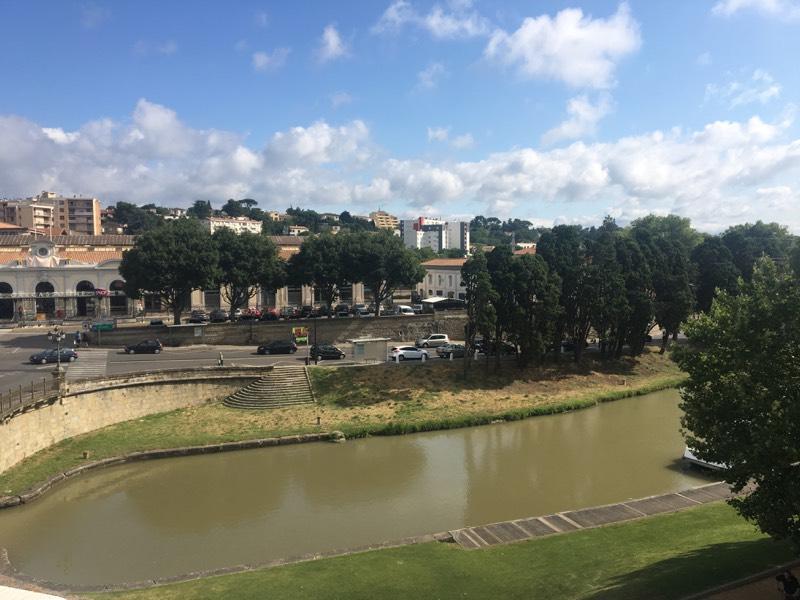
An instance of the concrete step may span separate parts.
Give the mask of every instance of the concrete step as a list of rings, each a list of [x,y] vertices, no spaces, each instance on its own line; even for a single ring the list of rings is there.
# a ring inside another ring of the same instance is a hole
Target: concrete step
[[[305,367],[297,366],[290,366],[286,367],[276,367],[263,377],[251,383],[237,391],[224,400],[225,405],[232,408],[245,409],[261,409],[278,408],[306,404],[314,402],[313,395]]]

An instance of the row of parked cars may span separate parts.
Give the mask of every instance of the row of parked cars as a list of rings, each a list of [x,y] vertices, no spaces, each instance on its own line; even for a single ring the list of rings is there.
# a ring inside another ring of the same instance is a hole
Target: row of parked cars
[[[361,317],[374,317],[375,309],[374,305],[341,303],[331,309],[327,307],[301,306],[289,306],[278,309],[273,308],[259,309],[254,308],[240,309],[230,312],[218,309],[208,312],[204,310],[192,310],[186,322],[195,324],[245,321],[266,321],[321,318],[331,316],[338,318]],[[421,314],[423,310],[421,303],[408,306],[404,305],[395,307],[391,309],[382,309],[382,314],[412,315]],[[150,324],[159,325],[164,324],[160,319]]]

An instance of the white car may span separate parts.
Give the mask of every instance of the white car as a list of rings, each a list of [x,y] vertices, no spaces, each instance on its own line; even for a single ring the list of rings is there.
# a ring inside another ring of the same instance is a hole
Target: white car
[[[405,360],[417,360],[428,359],[429,355],[427,351],[411,346],[401,346],[399,347],[393,347],[390,353],[391,360],[395,361],[398,360],[402,361]]]
[[[442,346],[451,343],[447,334],[431,334],[426,337],[417,339],[414,346],[425,348]]]

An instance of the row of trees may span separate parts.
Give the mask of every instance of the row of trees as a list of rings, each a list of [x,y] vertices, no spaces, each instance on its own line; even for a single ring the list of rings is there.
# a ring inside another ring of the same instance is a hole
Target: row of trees
[[[506,246],[497,247],[487,255],[476,254],[465,264],[462,278],[467,288],[469,324],[467,339],[469,345],[477,335],[496,341],[507,339],[520,349],[521,362],[540,361],[546,351],[566,340],[574,342],[574,359],[580,360],[587,337],[594,331],[604,356],[619,357],[627,346],[634,355],[642,352],[650,330],[657,324],[663,332],[662,351],[692,313],[708,311],[719,289],[735,295],[741,284],[751,280],[754,262],[763,255],[784,263],[794,255],[800,256],[796,240],[780,225],[760,223],[734,226],[719,236],[705,236],[692,229],[689,220],[672,215],[664,217],[649,215],[622,229],[608,217],[600,227],[560,226],[542,231],[535,256],[514,256]]]
[[[221,229],[210,235],[195,219],[178,219],[165,222],[160,226],[141,235],[133,248],[123,256],[120,272],[125,281],[125,290],[128,297],[139,298],[146,294],[157,294],[173,315],[175,324],[180,322],[181,313],[190,308],[191,291],[220,287],[222,296],[232,310],[245,307],[260,289],[275,290],[285,285],[312,285],[318,290],[324,303],[331,307],[338,300],[340,288],[359,281],[370,291],[377,311],[397,288],[413,286],[424,278],[424,271],[415,253],[405,248],[400,239],[387,232],[372,232],[324,234],[306,239],[299,252],[286,263],[280,259],[277,249],[268,236],[249,233],[237,234],[228,229]]]

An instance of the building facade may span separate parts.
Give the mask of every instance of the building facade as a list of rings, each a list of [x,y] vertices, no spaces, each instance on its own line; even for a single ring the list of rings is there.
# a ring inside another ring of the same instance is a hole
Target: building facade
[[[203,225],[211,234],[220,229],[230,229],[239,234],[246,232],[259,234],[261,231],[261,222],[243,217],[209,217],[201,221]]]
[[[406,247],[411,248],[431,248],[435,253],[448,249],[459,249],[467,253],[469,249],[469,223],[463,222],[446,222],[438,218],[421,217],[417,219],[400,221],[400,235]]]
[[[440,297],[466,300],[466,289],[461,277],[461,270],[467,259],[462,258],[458,259],[439,258],[430,260],[422,263],[426,273],[422,282],[416,287],[421,298]]]
[[[395,216],[379,209],[378,211],[372,212],[369,216],[376,228],[380,229],[395,230],[399,229],[400,223],[399,219]]]
[[[101,218],[101,207],[98,199],[85,197],[64,197],[51,192],[44,191],[37,196],[19,200],[7,200],[0,202],[0,220],[27,228],[59,232],[63,231],[73,234],[100,235],[102,231]]]

